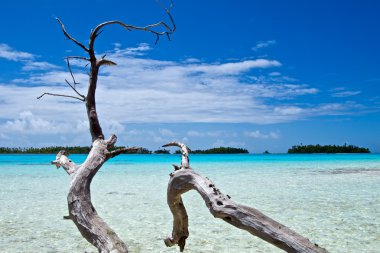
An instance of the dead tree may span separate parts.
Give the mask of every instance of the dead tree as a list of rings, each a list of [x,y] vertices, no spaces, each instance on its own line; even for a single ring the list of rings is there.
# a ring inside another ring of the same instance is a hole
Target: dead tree
[[[89,124],[89,128],[92,139],[92,148],[83,164],[77,165],[69,159],[65,151],[61,151],[56,155],[56,160],[51,162],[59,168],[61,165],[71,177],[71,184],[67,198],[68,204],[69,214],[66,218],[71,219],[75,224],[84,238],[86,239],[97,248],[99,252],[123,253],[128,251],[127,247],[124,243],[117,235],[101,218],[97,213],[91,201],[90,186],[92,179],[107,160],[118,155],[137,148],[124,148],[111,151],[117,140],[116,135],[112,134],[110,138],[105,139],[101,126],[98,119],[95,96],[99,71],[103,65],[117,65],[103,56],[98,59],[95,53],[94,46],[96,39],[101,33],[104,27],[112,25],[118,25],[129,31],[138,30],[153,33],[156,37],[156,44],[161,36],[167,36],[169,40],[171,35],[176,29],[170,10],[172,7],[172,2],[170,8],[164,8],[171,21],[172,27],[162,21],[142,27],[130,25],[117,20],[104,22],[95,27],[92,31],[89,38],[89,42],[87,46],[77,40],[69,34],[61,21],[57,18],[59,23],[66,38],[74,43],[85,51],[86,56],[69,56],[65,59],[72,78],[72,84],[68,80],[64,80],[76,94],[70,95],[50,93],[45,93],[38,97],[39,99],[46,95],[65,97],[79,100],[85,102]],[[70,64],[71,59],[87,61],[90,67],[87,94],[83,95],[76,88],[77,83],[74,77]]]
[[[293,231],[287,227],[272,219],[262,213],[256,209],[233,202],[228,195],[224,195],[209,179],[202,176],[197,173],[190,167],[189,158],[189,150],[186,145],[178,142],[172,142],[163,146],[177,146],[181,148],[182,158],[181,166],[173,165],[175,170],[170,176],[167,192],[167,202],[172,213],[173,217],[173,227],[171,237],[165,239],[165,243],[167,247],[178,245],[181,252],[184,250],[186,240],[189,235],[188,226],[188,217],[181,195],[190,190],[195,190],[200,194],[209,210],[214,217],[222,219],[226,222],[240,229],[245,230],[254,235],[262,239],[287,252],[300,253],[327,253],[328,251],[311,242],[306,238]]]

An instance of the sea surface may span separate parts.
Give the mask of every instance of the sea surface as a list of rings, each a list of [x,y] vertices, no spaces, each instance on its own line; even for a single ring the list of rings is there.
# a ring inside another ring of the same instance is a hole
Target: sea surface
[[[282,154],[280,155],[190,155],[191,166],[199,173],[211,179],[222,192],[231,196],[234,201],[257,209],[303,235],[331,252],[376,253],[380,252],[380,154],[294,155]],[[68,214],[66,197],[70,181],[69,176],[62,170],[50,165],[50,161],[55,159],[55,155],[0,155],[0,252],[60,252],[64,253],[81,252],[98,252],[80,234],[71,220],[64,220],[63,216]],[[92,197],[93,203],[99,214],[118,234],[127,244],[131,252],[179,252],[178,248],[167,248],[162,240],[171,233],[172,217],[166,202],[166,189],[173,163],[180,164],[179,155],[122,155],[107,162],[96,175],[92,183]],[[193,191],[183,195],[185,205],[188,211],[190,235],[184,252],[193,253],[210,252],[227,253],[262,252],[260,253],[283,252],[271,245],[212,216],[199,195]],[[86,155],[70,155],[71,159],[77,163],[84,161]]]

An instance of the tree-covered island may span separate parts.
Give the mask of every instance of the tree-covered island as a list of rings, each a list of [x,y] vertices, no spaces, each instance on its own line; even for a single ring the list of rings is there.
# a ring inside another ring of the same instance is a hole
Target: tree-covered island
[[[193,154],[245,154],[249,153],[247,149],[240,148],[226,147],[217,147],[219,148],[214,148],[203,150],[198,149],[196,150],[190,150],[190,153]],[[177,151],[175,152],[180,154],[180,151]]]
[[[27,148],[17,147],[9,148],[11,147],[0,147],[0,154],[57,154],[60,150],[64,150],[70,154],[88,154],[91,149],[91,146],[74,146],[70,147],[56,146],[51,147],[40,147],[42,148],[31,147]],[[249,153],[248,150],[240,148],[224,147],[220,147],[218,148],[214,148],[203,150],[198,149],[190,152],[193,154],[232,154]],[[170,154],[170,151],[165,149],[160,149],[153,151],[153,152],[145,148],[140,148],[136,150],[131,150],[124,152],[127,154]],[[126,148],[123,146],[118,146],[113,149]]]
[[[300,154],[321,153],[370,153],[370,150],[367,148],[359,147],[352,145],[346,145],[346,144],[341,146],[335,145],[322,145],[316,144],[318,145],[296,145],[291,147],[293,148],[288,149],[288,153],[291,154]]]
[[[12,148],[8,147],[0,147],[0,154],[55,154],[59,152],[61,150],[65,150],[67,153],[72,154],[88,154],[92,147],[88,146],[77,146],[67,147],[59,146],[53,146],[51,147],[40,147],[42,148],[32,147],[24,148],[20,147],[16,147]],[[130,154],[132,153],[147,154],[151,154],[152,152],[145,148],[139,148],[141,149],[133,150],[129,150],[125,152]],[[123,146],[116,146],[112,149],[125,148],[124,146]]]

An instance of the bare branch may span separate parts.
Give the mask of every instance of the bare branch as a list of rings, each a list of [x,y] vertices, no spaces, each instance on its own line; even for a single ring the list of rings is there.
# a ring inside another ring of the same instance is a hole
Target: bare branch
[[[97,64],[99,67],[104,65],[109,66],[114,66],[118,65],[114,62],[109,60],[107,60],[103,58],[101,60],[97,62]]]
[[[58,169],[62,166],[66,172],[70,175],[74,173],[77,169],[79,166],[77,165],[68,158],[68,155],[65,150],[60,150],[62,151],[59,151],[56,157],[56,160],[52,161],[51,163],[55,165],[56,165],[57,169]]]
[[[67,56],[66,59],[77,59],[81,60],[90,61],[90,59],[82,56]]]
[[[66,78],[65,81],[78,95],[83,98],[83,101],[85,101],[85,99],[86,99],[84,95],[80,94],[76,89],[76,88],[71,85],[67,80]]]
[[[87,48],[81,43],[75,39],[70,35],[67,32],[63,24],[60,20],[61,19],[57,18],[56,19],[59,23],[61,26],[62,30],[64,34],[68,39],[73,41],[73,42],[79,46],[87,52],[89,52],[89,49]]]
[[[67,65],[68,68],[70,72],[70,74],[72,78],[74,83],[74,87],[77,86],[75,85],[80,83],[77,83],[72,72],[72,70],[70,64],[69,58],[66,57]],[[67,79],[66,82],[68,82]],[[75,91],[77,92],[76,89]]]
[[[133,151],[134,151],[138,152],[137,151],[141,150],[141,147],[131,147],[127,148],[121,148],[110,152],[107,156],[108,158],[112,158],[118,155],[126,153]]]
[[[162,21],[142,27],[130,25],[117,20],[104,22],[98,25],[92,32],[90,36],[89,49],[89,51],[93,51],[94,44],[96,37],[103,31],[100,31],[102,28],[108,25],[116,24],[121,26],[125,28],[125,29],[129,31],[134,30],[139,30],[149,32],[154,34],[157,36],[155,44],[159,41],[159,37],[165,35],[169,35],[175,32],[176,28],[176,26],[173,18],[170,12],[170,11],[173,6],[173,1],[171,1],[171,4],[169,8],[164,8],[165,11],[169,17],[170,21],[171,21],[172,27],[168,25],[163,21]],[[165,31],[156,31],[155,29],[160,27],[162,27],[167,30]]]
[[[180,148],[181,150],[182,156],[181,163],[181,167],[186,169],[190,168],[189,159],[189,154],[190,150],[185,144],[178,142],[174,141],[166,144],[162,146],[165,147],[172,146],[176,146]]]
[[[117,136],[114,134],[112,134],[108,139],[104,140],[104,142],[106,145],[107,149],[113,148],[115,144],[117,141]]]
[[[80,84],[78,83],[77,83],[72,72],[71,65],[70,67],[70,63],[69,59],[72,57],[68,57],[66,58],[67,62],[67,65],[70,72],[70,74],[73,80],[74,86],[71,85],[67,80],[66,78],[65,80],[66,82],[74,91],[75,92],[81,97],[85,100],[85,96],[79,93],[76,89],[76,84]]]
[[[39,99],[40,99],[45,95],[55,96],[64,97],[71,98],[79,100],[83,102],[85,102],[85,99],[84,98],[80,98],[73,96],[61,94],[49,93],[44,93],[40,96],[36,98]]]

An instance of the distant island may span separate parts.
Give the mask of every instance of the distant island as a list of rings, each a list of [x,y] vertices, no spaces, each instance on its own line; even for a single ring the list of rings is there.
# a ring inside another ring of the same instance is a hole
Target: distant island
[[[219,148],[214,148],[203,150],[191,150],[190,153],[193,154],[245,154],[249,153],[248,150],[242,148],[224,147],[217,147]],[[180,152],[178,149],[175,153],[179,154]]]
[[[293,148],[288,149],[288,153],[291,154],[300,154],[321,153],[370,153],[370,150],[367,148],[359,147],[352,145],[346,145],[346,144],[342,146],[332,145],[322,145],[316,144],[318,145],[296,145],[291,147]]]
[[[23,148],[19,147],[15,148],[4,147],[0,147],[0,154],[55,154],[59,152],[60,150],[64,150],[68,152],[70,154],[87,154],[90,152],[91,148],[90,146],[74,146],[70,147],[56,146],[52,146],[54,147],[50,147],[34,148],[35,147]],[[151,154],[152,152],[147,149],[143,148],[138,149],[140,150],[134,151],[128,151],[127,153]],[[113,148],[114,149],[120,148],[124,148],[124,146],[118,146]]]
[[[52,147],[48,147],[36,148],[31,147],[27,148],[23,148],[19,147],[15,148],[4,147],[0,147],[0,154],[55,154],[62,150],[66,150],[70,154],[88,154],[91,148],[92,147],[86,146],[77,146],[69,147],[57,146]],[[224,147],[217,148],[213,148],[204,150],[194,150],[189,153],[196,154],[234,154],[249,153],[248,150],[240,148]],[[125,154],[170,154],[170,151],[165,149],[160,149],[153,151],[151,151],[145,148],[141,148],[136,151],[130,151]],[[124,146],[119,146],[115,148],[124,148]],[[175,153],[181,153],[178,149]]]

